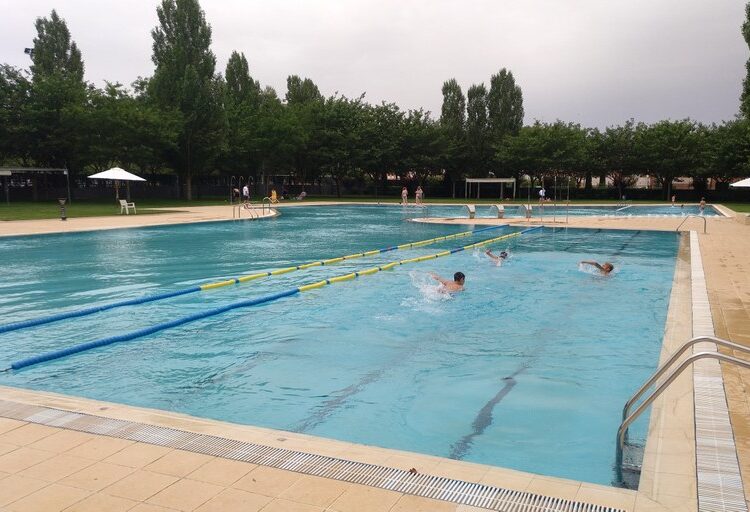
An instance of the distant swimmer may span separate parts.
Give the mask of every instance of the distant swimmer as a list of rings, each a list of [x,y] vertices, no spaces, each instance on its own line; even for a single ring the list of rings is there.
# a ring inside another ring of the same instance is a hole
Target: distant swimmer
[[[503,261],[507,259],[509,255],[507,251],[501,251],[499,255],[496,255],[492,253],[490,249],[489,249],[485,251],[485,254],[494,261],[497,266],[498,266],[502,265]]]
[[[597,268],[603,275],[607,275],[611,273],[614,268],[613,264],[609,262],[606,262],[602,265],[595,261],[584,260],[579,263],[591,265]]]
[[[442,278],[436,274],[431,272],[430,274],[432,278],[441,283],[439,291],[447,293],[451,293],[456,292],[463,291],[464,287],[465,279],[465,275],[461,272],[456,272],[454,275],[453,280],[447,280]]]

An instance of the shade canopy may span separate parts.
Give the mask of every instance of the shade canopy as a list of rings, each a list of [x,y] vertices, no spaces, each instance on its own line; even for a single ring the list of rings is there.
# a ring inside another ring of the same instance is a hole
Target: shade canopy
[[[145,179],[133,174],[118,167],[115,167],[105,171],[89,176],[90,179],[105,179],[127,181],[146,181]]]
[[[730,184],[731,187],[750,187],[750,177],[735,183]]]

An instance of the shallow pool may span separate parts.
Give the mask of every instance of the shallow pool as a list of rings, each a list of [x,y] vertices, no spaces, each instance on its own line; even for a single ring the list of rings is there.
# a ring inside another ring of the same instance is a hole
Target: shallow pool
[[[663,334],[678,240],[675,233],[559,229],[544,228],[491,247],[510,250],[511,258],[498,268],[480,251],[464,252],[340,283],[257,307],[237,310],[142,338],[14,372],[0,374],[0,384],[59,392],[423,453],[608,484],[612,478],[615,433],[622,404],[655,367]],[[406,222],[401,208],[341,206],[286,208],[278,219],[256,222],[230,222],[46,236],[0,239],[4,278],[0,286],[0,323],[7,323],[96,302],[103,303],[237,275],[462,231],[467,228]],[[1,364],[40,352],[129,331],[208,308],[395,260],[434,252],[499,235],[501,229],[455,241],[300,271],[254,282],[3,334]],[[451,297],[437,292],[428,271],[447,276],[459,270],[467,274],[466,291]],[[580,259],[612,260],[615,274],[605,278],[579,269]],[[643,433],[645,421],[633,433]]]

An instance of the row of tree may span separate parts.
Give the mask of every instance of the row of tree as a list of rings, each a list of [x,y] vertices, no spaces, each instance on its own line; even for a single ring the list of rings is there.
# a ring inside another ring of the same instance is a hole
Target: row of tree
[[[750,161],[750,124],[744,118],[709,127],[687,120],[648,124],[629,122],[600,131],[561,121],[523,126],[523,95],[511,72],[502,68],[488,83],[470,86],[465,97],[455,78],[443,83],[443,106],[438,120],[422,109],[403,111],[393,103],[370,104],[362,97],[323,96],[312,80],[289,75],[284,99],[252,78],[245,55],[234,51],[223,74],[216,72],[216,59],[211,49],[211,29],[197,0],[163,0],[157,10],[159,25],[152,31],[154,76],[137,79],[130,88],[110,83],[100,89],[84,81],[83,59],[64,21],[53,11],[49,18],[37,19],[30,73],[7,65],[0,66],[0,163],[30,166],[67,167],[75,174],[118,165],[141,172],[175,172],[183,179],[187,197],[191,199],[193,176],[221,175],[291,174],[303,182],[330,175],[338,184],[347,179],[383,181],[389,173],[422,181],[431,176],[454,183],[464,177],[568,174],[588,189],[592,186],[592,176],[610,176],[619,187],[628,186],[636,175],[652,175],[667,189],[675,176],[693,176],[699,184],[710,178],[723,182],[747,172]]]

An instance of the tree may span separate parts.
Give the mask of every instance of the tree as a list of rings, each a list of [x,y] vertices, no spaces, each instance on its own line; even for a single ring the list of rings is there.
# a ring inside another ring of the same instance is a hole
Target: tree
[[[705,177],[714,179],[719,183],[728,183],[731,179],[745,175],[750,171],[750,120],[746,119],[733,120],[718,126],[713,126],[703,134],[707,139],[707,159],[704,172]]]
[[[226,99],[234,105],[245,104],[251,107],[257,107],[261,90],[260,89],[260,84],[250,76],[248,62],[244,54],[233,51],[227,64],[225,73],[226,91]]]
[[[24,161],[28,158],[33,141],[29,136],[29,128],[25,118],[26,110],[28,106],[31,84],[25,73],[18,69],[8,65],[0,65],[0,162],[17,160]]]
[[[175,170],[185,178],[187,199],[192,200],[192,177],[203,172],[218,152],[222,125],[220,105],[220,96],[223,86],[222,81],[214,76],[215,66],[215,56],[210,49],[211,39],[211,29],[197,0],[163,0],[157,11],[159,25],[152,30],[153,44],[152,59],[157,68],[150,82],[150,93],[157,105],[166,110],[174,109],[182,113],[182,125],[179,132],[177,150],[173,152],[170,159]]]
[[[639,170],[636,158],[636,134],[633,120],[631,119],[621,126],[607,127],[600,140],[599,154],[604,170],[618,188],[618,197],[622,197],[624,188],[632,185],[635,181],[633,175]]]
[[[466,115],[466,100],[459,85],[454,78],[444,82],[442,89],[443,99],[440,121],[441,130],[444,140],[444,148],[442,158],[447,177],[452,184],[453,195],[455,198],[455,181],[460,179],[464,170],[466,155],[466,137],[465,133]]]
[[[38,18],[35,23],[37,33],[32,51],[32,80],[27,101],[23,109],[24,129],[33,143],[28,148],[28,156],[39,166],[67,167],[73,175],[85,166],[88,134],[86,130],[87,86],[83,79],[84,68],[81,54],[72,38],[64,20],[53,10],[49,18]]]
[[[287,79],[287,91],[285,99],[288,105],[299,105],[308,103],[314,101],[322,101],[323,98],[318,88],[312,80],[308,78],[302,79],[297,75],[290,75]]]
[[[740,112],[746,118],[750,118],[750,60],[749,58],[746,64],[746,76],[743,81],[743,88],[740,100],[741,101],[740,108]],[[748,46],[750,47],[750,2],[745,6],[746,18],[742,25],[742,34]]]
[[[523,125],[524,112],[522,90],[516,84],[512,73],[504,68],[491,77],[490,86],[487,102],[489,129],[492,135],[493,142],[497,144],[507,135],[516,135]]]
[[[644,174],[647,172],[653,175],[661,185],[666,199],[671,195],[671,184],[675,177],[693,174],[698,163],[695,137],[696,127],[694,122],[686,119],[679,121],[664,120],[650,125],[640,124],[636,127],[635,142],[635,151],[639,159],[639,164]]]
[[[226,67],[224,92],[225,134],[219,166],[224,172],[238,174],[244,176],[256,173],[262,162],[262,151],[260,142],[259,123],[261,95],[260,84],[250,76],[248,62],[244,55],[235,51],[231,55]]]
[[[467,120],[466,124],[467,146],[468,151],[467,160],[471,169],[476,171],[482,175],[486,175],[490,168],[491,154],[487,139],[488,135],[487,90],[483,83],[479,85],[472,85],[467,92]]]
[[[71,35],[64,20],[59,17],[55,10],[52,10],[50,18],[37,18],[35,24],[37,35],[34,40],[34,46],[31,54],[33,63],[31,69],[34,79],[56,75],[60,75],[83,84],[84,68],[81,53],[75,42],[71,40]]]
[[[89,95],[86,125],[89,135],[87,142],[87,163],[98,171],[117,165],[127,168],[135,167],[141,172],[145,172],[163,167],[166,155],[175,150],[181,121],[180,114],[175,111],[159,110],[150,103],[130,94],[122,85],[108,83],[104,90],[92,89]]]

